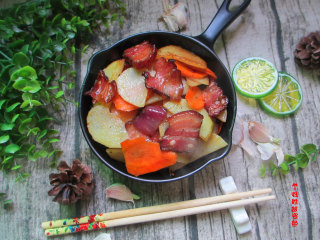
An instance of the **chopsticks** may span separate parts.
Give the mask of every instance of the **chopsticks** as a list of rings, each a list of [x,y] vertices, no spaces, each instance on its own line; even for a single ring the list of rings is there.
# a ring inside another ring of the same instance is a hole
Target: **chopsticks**
[[[45,229],[45,233],[47,236],[51,236],[84,231],[134,224],[185,216],[220,210],[252,204],[275,199],[275,195],[248,199],[241,199],[256,196],[271,193],[272,189],[268,188],[264,189],[230,194],[199,199],[191,200],[168,204],[120,211],[94,215],[77,218],[51,221],[42,223],[42,227]]]

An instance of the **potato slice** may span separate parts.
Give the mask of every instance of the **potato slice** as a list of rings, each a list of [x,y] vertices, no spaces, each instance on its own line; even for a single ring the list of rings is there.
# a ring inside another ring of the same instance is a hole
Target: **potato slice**
[[[207,142],[203,142],[202,140],[197,149],[192,155],[182,154],[181,153],[177,154],[177,162],[181,163],[188,164],[200,158],[218,150],[228,145],[220,136],[214,133],[212,133],[209,138]]]
[[[122,72],[124,68],[125,61],[124,59],[121,59],[114,61],[107,66],[104,70],[105,75],[107,76],[110,82],[116,80]]]
[[[211,118],[208,113],[205,109],[200,109],[202,110],[198,111],[201,115],[202,113],[203,119],[202,124],[200,130],[199,136],[205,141],[207,141],[209,138],[213,130],[214,124],[213,120]]]
[[[226,122],[227,118],[227,111],[225,108],[219,115],[217,118],[218,119],[222,122]]]
[[[146,101],[145,105],[149,105],[163,100],[167,97],[165,97],[155,93],[152,93],[152,96]]]
[[[159,133],[160,137],[163,137],[166,130],[169,126],[169,123],[166,121],[162,122],[159,126]]]
[[[123,152],[121,148],[109,148],[107,149],[106,150],[107,154],[113,159],[121,162],[125,162],[125,160]]]
[[[186,80],[184,78],[182,79],[183,87],[183,91],[182,95],[185,96],[187,93],[189,89],[189,85],[188,85]]]
[[[129,68],[122,72],[121,74],[116,80],[118,92],[121,97],[126,101],[138,107],[144,107],[145,105],[147,94],[148,92],[146,87],[145,86],[145,80],[143,76],[142,77],[142,72],[137,70],[133,68]]]
[[[187,84],[191,87],[202,85],[209,85],[209,79],[210,78],[206,77],[200,79],[196,79],[188,77],[187,78]]]
[[[201,109],[200,111],[197,111],[204,116],[201,126],[199,136],[205,141],[207,141],[211,134],[214,126],[214,123],[209,115],[205,109]],[[180,102],[169,101],[164,104],[164,107],[173,114],[175,114],[179,112],[190,110],[192,110],[188,105],[186,100],[182,98]]]
[[[207,64],[203,59],[191,52],[178,46],[174,45],[169,45],[158,49],[157,54],[157,58],[163,57],[167,59],[172,59],[180,61],[186,64],[195,69],[202,71],[206,70],[207,66]]]
[[[88,130],[92,137],[95,141],[102,144],[107,147],[112,148],[121,148],[120,143],[125,140],[129,138],[127,132],[125,128],[125,124],[116,114],[110,113],[108,106],[98,104],[93,107],[89,112],[87,118],[87,124]]]

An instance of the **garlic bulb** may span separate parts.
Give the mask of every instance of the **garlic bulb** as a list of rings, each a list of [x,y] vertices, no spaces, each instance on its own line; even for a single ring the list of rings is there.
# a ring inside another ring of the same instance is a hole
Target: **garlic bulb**
[[[169,29],[172,31],[178,31],[182,29],[186,26],[187,22],[187,8],[185,4],[180,2],[176,4],[171,8],[167,10],[162,16]]]

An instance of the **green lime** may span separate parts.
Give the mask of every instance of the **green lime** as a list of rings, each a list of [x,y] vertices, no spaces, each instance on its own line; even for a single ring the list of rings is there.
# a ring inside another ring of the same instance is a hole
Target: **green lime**
[[[265,96],[272,92],[275,88],[278,82],[278,72],[272,63],[262,58],[256,57],[250,57],[243,60],[236,64],[233,70],[232,75],[233,81],[238,92],[243,95],[247,97],[254,98],[260,98]]]
[[[279,72],[279,82],[277,86],[274,91],[267,96],[258,100],[262,108],[268,112],[272,113],[278,116],[282,116],[291,114],[297,111],[301,105],[303,96],[302,91],[300,85],[296,79],[287,73]]]

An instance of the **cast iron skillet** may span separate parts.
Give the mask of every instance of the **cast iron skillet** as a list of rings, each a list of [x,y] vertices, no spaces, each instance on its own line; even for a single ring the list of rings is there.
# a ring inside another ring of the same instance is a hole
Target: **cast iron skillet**
[[[237,106],[235,90],[230,75],[225,67],[213,51],[211,50],[216,39],[221,32],[235,19],[242,13],[249,4],[251,0],[246,0],[235,10],[229,11],[229,7],[231,0],[225,0],[210,24],[206,30],[200,35],[195,37],[187,36],[181,34],[169,32],[159,31],[139,33],[121,40],[107,49],[102,50],[94,54],[89,61],[86,75],[80,92],[79,113],[81,127],[86,140],[92,150],[103,163],[115,171],[129,178],[146,182],[167,182],[177,180],[191,175],[200,170],[210,163],[226,156],[230,150],[232,143],[232,131],[235,119]],[[110,158],[106,153],[106,147],[94,141],[88,131],[86,119],[88,112],[92,106],[92,101],[90,96],[84,96],[84,92],[91,89],[96,79],[98,71],[104,68],[113,61],[121,58],[124,50],[144,41],[145,39],[152,43],[156,44],[157,48],[171,44],[180,46],[193,52],[204,59],[207,63],[209,68],[214,70],[217,76],[218,86],[222,88],[224,93],[229,99],[227,110],[227,121],[223,126],[220,136],[228,143],[228,146],[199,159],[175,172],[174,176],[170,176],[167,168],[154,173],[151,173],[137,177],[131,175],[127,173],[124,163],[119,162]]]

